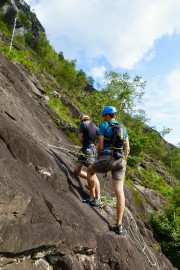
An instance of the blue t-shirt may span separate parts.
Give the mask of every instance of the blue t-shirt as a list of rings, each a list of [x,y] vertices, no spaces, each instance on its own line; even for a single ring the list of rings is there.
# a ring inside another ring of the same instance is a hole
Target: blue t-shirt
[[[104,148],[102,152],[102,154],[104,154],[109,153],[107,152],[111,150],[112,143],[111,142],[111,138],[113,134],[112,127],[107,123],[109,122],[103,122],[100,126],[98,133],[98,135],[101,135],[105,137],[104,142]],[[129,137],[128,136],[128,133],[126,129],[125,130],[125,138]],[[111,120],[110,122],[115,123],[120,123],[115,120]]]

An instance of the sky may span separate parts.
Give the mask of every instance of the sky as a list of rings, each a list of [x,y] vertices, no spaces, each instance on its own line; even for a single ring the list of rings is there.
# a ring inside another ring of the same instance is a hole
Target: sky
[[[144,110],[148,120],[146,124],[160,132],[166,127],[173,130],[163,138],[176,146],[180,141],[180,18],[180,0],[174,0],[83,0],[26,0],[26,3],[30,5],[32,11],[36,13],[37,17],[45,29],[47,37],[56,52],[63,52],[65,59],[72,60],[77,59],[77,69],[81,69],[88,75],[94,78],[96,82],[102,82],[106,71],[114,71],[122,74],[128,72],[131,77],[138,75],[147,82],[142,102],[139,107]]]

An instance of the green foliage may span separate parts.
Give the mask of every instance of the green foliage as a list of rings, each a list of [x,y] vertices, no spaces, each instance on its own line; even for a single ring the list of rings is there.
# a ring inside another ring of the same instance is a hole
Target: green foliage
[[[19,51],[15,50],[12,49],[10,52],[9,47],[10,46],[3,46],[1,43],[0,46],[1,51],[3,51],[7,58],[11,59],[10,60],[19,62],[21,64],[26,68],[31,71],[34,70],[36,73],[37,69],[34,64],[24,51],[20,50]]]
[[[50,101],[49,105],[57,114],[61,116],[63,120],[64,120],[68,123],[71,123],[71,113],[68,107],[66,107],[59,99],[53,98],[51,95],[50,97],[51,101]]]
[[[31,25],[29,20],[27,20],[27,16],[24,12],[20,11],[18,13],[18,20],[26,29],[30,29],[30,27]]]
[[[177,178],[178,179],[180,180],[180,148],[174,147],[170,149],[169,148],[167,152],[166,151],[166,155],[164,155],[163,160],[164,164],[169,167],[171,171]]]
[[[94,83],[94,79],[90,76],[88,76],[87,79],[87,83],[93,87]]]
[[[174,193],[171,204],[170,204],[164,212],[160,211],[153,215],[150,222],[156,233],[157,237],[157,239],[160,243],[164,253],[170,260],[173,264],[174,266],[179,267],[180,263],[180,253],[179,249],[180,245],[180,187],[178,187],[174,189]]]
[[[168,134],[173,130],[169,128],[163,127],[163,129],[160,133],[162,137],[166,136]]]
[[[70,138],[75,145],[79,145],[80,146],[81,145],[77,137],[77,134],[74,133],[69,131],[70,130],[64,130],[65,134]]]
[[[116,206],[116,197],[109,197],[108,195],[108,197],[104,195],[102,195],[101,198],[101,207],[109,205],[108,206],[115,208]]]
[[[29,32],[25,34],[24,37],[26,43],[30,48],[35,49],[37,45],[37,41],[33,34]]]
[[[136,101],[140,102],[144,93],[144,90],[146,82],[141,81],[141,77],[137,76],[133,79],[130,77],[128,73],[121,74],[112,71],[106,74],[106,78],[107,84],[103,90],[107,96],[111,104],[111,102],[113,102],[116,108],[121,111],[124,110],[129,111],[127,112],[132,111],[135,105]]]
[[[0,21],[0,31],[3,33],[9,38],[11,37],[11,33],[9,28],[8,27],[6,23],[1,20]]]
[[[141,194],[139,190],[132,189],[134,190],[132,191],[135,203],[137,206],[145,205],[148,203],[144,200],[146,199],[141,198],[140,194]]]
[[[141,156],[131,156],[131,154],[128,158],[127,163],[128,166],[132,168],[137,168],[140,163],[142,162],[143,158],[143,156],[139,157]]]
[[[166,181],[162,176],[152,169],[151,168],[147,169],[149,168],[143,169],[145,168],[139,168],[138,172],[139,176],[139,177],[142,181],[144,186],[148,188],[153,189],[160,192],[160,193],[166,197],[171,197],[171,196],[173,192],[173,187],[169,186]]]

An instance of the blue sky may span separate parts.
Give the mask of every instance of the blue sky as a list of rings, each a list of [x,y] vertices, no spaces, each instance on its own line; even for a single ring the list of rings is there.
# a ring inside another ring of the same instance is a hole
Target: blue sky
[[[145,111],[146,115],[150,119],[147,123],[150,127],[155,127],[157,131],[162,131],[164,127],[172,129],[171,133],[165,136],[166,141],[175,144],[180,143],[180,48],[180,0],[148,0],[144,1],[140,0],[73,0],[25,0],[31,7],[44,27],[45,28],[48,39],[57,52],[62,51],[66,59],[72,60],[77,59],[77,68],[82,69],[96,80],[101,81],[106,70],[112,70],[122,73],[127,72],[132,76],[137,75],[142,76],[142,79],[147,81],[147,84],[141,107]]]

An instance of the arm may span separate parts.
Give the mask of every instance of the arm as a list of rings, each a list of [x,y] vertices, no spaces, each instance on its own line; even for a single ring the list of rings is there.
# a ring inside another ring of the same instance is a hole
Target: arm
[[[78,139],[82,145],[83,143],[83,134],[85,130],[84,123],[84,122],[80,124],[80,126],[79,131],[77,135]]]
[[[83,140],[83,133],[80,133],[79,131],[78,135],[78,139],[82,144]]]
[[[104,137],[105,136],[101,135],[100,134],[97,146],[97,151],[99,156],[100,156],[100,152],[103,150],[104,146]]]
[[[128,136],[125,141],[125,145],[124,152],[125,158],[127,158],[130,152],[130,146]]]

